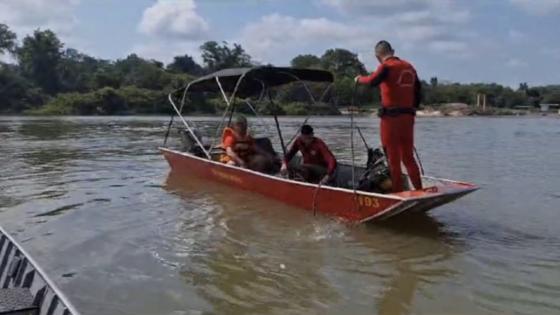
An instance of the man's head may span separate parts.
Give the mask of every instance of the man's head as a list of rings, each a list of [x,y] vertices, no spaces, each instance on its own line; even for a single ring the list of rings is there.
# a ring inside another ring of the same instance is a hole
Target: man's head
[[[379,62],[383,62],[385,59],[394,55],[394,51],[390,43],[384,40],[381,40],[376,44],[375,49],[375,55]]]
[[[301,141],[306,145],[309,145],[313,140],[314,136],[314,132],[313,128],[309,125],[306,124],[301,127],[300,136]]]
[[[247,133],[247,120],[245,116],[241,115],[236,115],[233,119],[232,124],[232,128],[239,134],[243,136]]]

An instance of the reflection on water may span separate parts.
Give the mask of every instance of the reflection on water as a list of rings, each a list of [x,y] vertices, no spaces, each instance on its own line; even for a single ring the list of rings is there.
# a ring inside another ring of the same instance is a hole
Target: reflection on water
[[[162,143],[167,117],[100,117],[36,118],[0,117],[0,164],[0,223],[16,236],[85,314],[478,314],[560,314],[560,270],[560,237],[556,223],[560,221],[558,190],[560,162],[560,142],[557,119],[419,119],[417,142],[427,171],[432,175],[480,183],[482,191],[425,215],[401,218],[380,224],[350,226],[240,190],[201,179],[168,175],[169,167],[156,149]],[[348,124],[346,119],[327,117],[311,121],[316,131],[327,142],[340,160],[348,159]],[[377,122],[372,118],[356,119],[369,143],[377,144]],[[204,134],[215,134],[216,119],[196,118],[196,125]],[[282,118],[280,122],[287,136],[295,133],[301,118]],[[253,130],[258,134],[267,129],[253,124]],[[363,164],[365,154],[356,160]]]
[[[280,314],[289,309],[295,314],[315,312],[338,314],[333,310],[340,302],[345,306],[339,311],[352,310],[352,306],[344,303],[346,298],[342,292],[356,289],[351,287],[354,283],[333,284],[331,280],[333,273],[361,274],[361,281],[368,280],[385,272],[383,285],[370,292],[363,292],[364,302],[379,314],[408,314],[418,286],[437,283],[455,275],[454,269],[443,266],[436,268],[422,268],[423,264],[444,264],[460,247],[460,241],[453,240],[453,234],[445,231],[443,224],[426,215],[418,215],[408,218],[392,220],[384,223],[353,227],[331,221],[302,214],[301,210],[288,208],[270,200],[255,197],[228,187],[192,177],[185,178],[171,173],[166,182],[165,188],[185,200],[199,199],[202,195],[212,201],[220,210],[212,216],[219,228],[216,237],[210,240],[211,248],[195,255],[189,263],[181,266],[181,274],[188,283],[196,287],[200,294],[212,305],[217,313],[244,314]],[[327,271],[333,259],[331,251],[336,251],[335,261],[345,261],[332,273]],[[371,256],[367,259],[353,257],[354,250],[368,252]],[[188,226],[184,237],[188,240],[192,226]],[[280,249],[270,250],[271,244],[276,244]],[[413,249],[408,248],[412,238],[414,242]],[[256,214],[254,209],[267,209]],[[186,251],[192,251],[192,246],[187,246]],[[288,219],[282,219],[282,210]],[[251,219],[258,215],[257,222]],[[378,270],[381,265],[386,271]],[[330,228],[322,229],[327,224]],[[380,262],[377,257],[383,257]]]

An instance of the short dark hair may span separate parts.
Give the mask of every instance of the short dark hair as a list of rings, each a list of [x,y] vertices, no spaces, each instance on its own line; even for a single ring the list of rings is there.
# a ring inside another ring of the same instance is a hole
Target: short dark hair
[[[380,52],[384,54],[386,54],[393,53],[394,51],[391,45],[388,41],[384,40],[382,40],[378,42],[375,47],[376,52]]]
[[[313,135],[314,131],[312,127],[311,126],[306,124],[301,127],[301,134],[304,135]]]

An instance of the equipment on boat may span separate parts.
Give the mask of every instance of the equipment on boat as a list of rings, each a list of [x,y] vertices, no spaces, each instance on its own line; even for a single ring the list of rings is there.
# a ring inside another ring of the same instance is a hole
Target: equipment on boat
[[[358,186],[358,190],[380,193],[387,193],[391,191],[392,186],[390,174],[385,155],[381,148],[371,149],[371,148],[367,150],[368,154],[368,159],[366,164],[366,168],[359,181]]]
[[[21,246],[0,226],[0,314],[21,315],[37,315],[42,314],[55,315],[79,315],[79,313],[72,305],[54,283]]]
[[[219,146],[215,144],[210,146],[204,145],[198,132],[189,123],[181,113],[188,101],[188,94],[193,92],[220,93],[227,105],[216,135],[217,140],[224,125],[228,127],[238,103],[245,103],[253,110],[250,104],[251,96],[263,101],[265,94],[274,109],[270,90],[281,85],[292,83],[301,83],[309,95],[311,102],[316,102],[305,82],[329,83],[329,89],[334,79],[332,73],[323,70],[287,68],[263,66],[250,68],[225,69],[192,81],[185,87],[171,93],[168,100],[184,127],[183,133],[187,135],[188,143],[187,150],[180,151],[166,147],[175,114],[171,119],[161,151],[175,173],[190,174],[228,184],[232,186],[258,193],[315,212],[331,215],[352,222],[363,222],[388,218],[406,212],[424,212],[457,199],[478,189],[478,187],[472,184],[422,176],[425,189],[395,193],[383,193],[390,190],[388,179],[388,170],[382,149],[368,149],[368,162],[365,168],[355,165],[353,140],[354,126],[353,113],[350,121],[352,160],[350,164],[338,162],[335,180],[327,185],[319,185],[286,178],[273,174],[266,174],[218,162],[215,158],[215,150],[219,150]],[[281,127],[274,112],[274,121],[283,153],[286,145],[282,136]],[[276,152],[268,139],[267,147],[277,156]],[[236,98],[243,98],[243,102],[235,102]],[[358,128],[359,133],[365,144],[365,139]],[[293,159],[291,163],[297,163],[298,159]],[[306,123],[309,117],[304,120],[302,125]]]

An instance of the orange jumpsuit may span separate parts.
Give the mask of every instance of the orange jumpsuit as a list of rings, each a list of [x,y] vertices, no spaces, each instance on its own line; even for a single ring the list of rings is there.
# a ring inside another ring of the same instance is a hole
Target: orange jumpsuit
[[[401,162],[405,165],[413,185],[416,189],[422,189],[422,182],[418,165],[413,155],[414,145],[414,133],[415,111],[420,102],[420,95],[421,85],[414,67],[409,63],[396,57],[390,57],[383,62],[375,72],[368,76],[362,76],[358,77],[358,83],[380,87],[382,107],[380,111],[381,123],[381,142],[387,155],[393,188],[393,192],[403,191]]]

